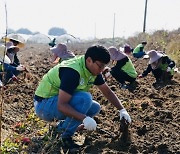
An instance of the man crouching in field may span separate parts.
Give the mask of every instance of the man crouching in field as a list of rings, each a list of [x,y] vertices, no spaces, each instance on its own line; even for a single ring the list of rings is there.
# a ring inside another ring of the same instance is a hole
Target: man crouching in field
[[[127,121],[127,122],[131,123],[131,119],[129,115],[122,105],[120,101],[117,97],[105,82],[101,74],[104,68],[110,61],[110,55],[108,51],[105,47],[97,45],[88,48],[85,55],[75,57],[71,59],[66,60],[49,70],[47,74],[44,75],[37,88],[35,92],[34,102],[35,110],[37,116],[44,120],[48,121],[52,121],[55,119],[59,120],[63,120],[63,122],[60,122],[57,127],[60,133],[61,131],[62,145],[71,150],[74,149],[78,149],[79,145],[75,144],[72,138],[75,132],[79,125],[83,124],[85,129],[91,131],[96,130],[96,121],[92,118],[100,112],[100,104],[94,100],[93,100],[91,95],[88,91],[92,86],[93,84],[97,86],[107,99],[119,110],[120,116],[120,120],[124,117]]]

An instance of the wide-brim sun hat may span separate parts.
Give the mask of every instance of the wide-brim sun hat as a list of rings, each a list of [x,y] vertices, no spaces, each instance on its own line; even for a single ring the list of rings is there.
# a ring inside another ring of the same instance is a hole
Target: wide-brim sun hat
[[[58,57],[63,59],[70,58],[74,57],[75,56],[73,52],[69,50],[67,50],[67,48],[66,44],[60,43],[58,45],[52,48],[49,49],[51,50],[53,54],[57,55]]]
[[[121,51],[120,51],[115,47],[112,46],[108,48],[108,50],[110,54],[111,60],[113,60],[117,61],[122,59],[126,57],[127,57],[126,54]]]
[[[10,64],[11,62],[11,60],[9,58],[6,54],[6,47],[3,45],[1,45],[0,48],[0,62],[2,63],[3,62],[7,64]]]
[[[147,52],[147,56],[148,54],[150,59],[149,61],[149,64],[151,64],[160,59],[160,58],[164,56],[164,54],[154,50],[151,50]]]
[[[17,41],[18,42],[17,46],[20,48],[23,48],[25,45],[25,39],[21,36],[17,34],[10,34],[6,37],[4,37],[1,39],[7,42],[11,41],[12,40]]]

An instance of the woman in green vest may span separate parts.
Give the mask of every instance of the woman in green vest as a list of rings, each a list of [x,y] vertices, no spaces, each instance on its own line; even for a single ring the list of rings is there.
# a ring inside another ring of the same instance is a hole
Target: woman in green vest
[[[65,60],[58,64],[48,71],[48,73],[44,75],[37,88],[35,92],[34,101],[35,111],[38,117],[44,120],[48,121],[52,121],[55,119],[62,121],[57,125],[57,129],[61,134],[61,142],[64,147],[72,150],[76,150],[80,147],[71,139],[79,125],[90,131],[96,130],[97,122],[92,118],[100,112],[100,105],[97,101],[93,100],[89,90],[95,84],[98,88],[111,103],[118,109],[120,116],[120,121],[123,117],[129,123],[131,123],[131,119],[129,115],[115,94],[108,86],[103,79],[102,74],[101,74],[105,66],[110,62],[110,56],[108,51],[105,47],[97,45],[88,48],[85,54],[81,56],[77,56],[68,60]]]
[[[146,56],[145,50],[144,52],[144,48],[147,43],[148,42],[144,41],[142,43],[137,45],[134,49],[133,52],[133,56],[136,58],[142,58],[145,54]]]
[[[146,53],[150,56],[150,58],[148,66],[144,72],[140,75],[139,74],[139,78],[140,78],[144,77],[148,75],[148,73],[152,72],[153,76],[155,77],[156,81],[156,82],[152,85],[156,87],[159,84],[164,82],[169,81],[171,80],[174,74],[174,72],[175,62],[172,60],[166,55],[161,51],[158,51],[152,50]]]
[[[111,68],[110,74],[120,83],[120,87],[125,89],[129,89],[133,88],[134,89],[136,77],[137,77],[137,73],[135,68],[131,60],[126,53],[127,51],[124,50],[124,52],[119,50],[115,47],[109,47],[109,49],[108,49],[110,53],[111,59],[116,62],[115,66]],[[128,82],[129,82],[129,84],[125,83]],[[128,51],[129,53],[131,52],[129,51]]]

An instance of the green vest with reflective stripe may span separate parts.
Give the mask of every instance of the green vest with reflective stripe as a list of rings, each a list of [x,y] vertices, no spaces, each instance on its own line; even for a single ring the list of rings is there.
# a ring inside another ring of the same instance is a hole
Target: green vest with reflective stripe
[[[3,70],[3,66],[0,62],[0,72],[4,71]]]
[[[126,61],[126,63],[121,69],[129,75],[130,77],[135,78],[137,77],[137,73],[133,64],[131,60],[128,58],[129,59],[127,63]]]
[[[63,61],[59,64],[50,69],[47,74],[45,74],[40,82],[38,87],[36,91],[35,92],[36,95],[45,98],[49,98],[53,96],[58,95],[61,82],[59,76],[59,69],[63,67],[66,67],[71,68],[75,70],[79,73],[80,77],[79,85],[78,86],[75,91],[88,91],[92,86],[95,80],[96,76],[93,76],[87,69],[85,65],[85,60],[84,56],[77,56],[68,60]]]
[[[133,53],[138,53],[139,52],[141,47],[145,47],[141,44],[137,45],[135,49],[134,48]]]
[[[161,63],[159,66],[160,69],[164,71],[166,71],[168,66],[168,64],[167,63],[163,64]],[[173,75],[174,75],[174,69],[171,69],[170,74]]]

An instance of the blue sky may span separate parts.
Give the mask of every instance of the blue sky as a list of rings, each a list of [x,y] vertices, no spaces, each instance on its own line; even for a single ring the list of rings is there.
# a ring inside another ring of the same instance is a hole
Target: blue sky
[[[2,22],[0,24],[0,33],[3,33],[5,30],[5,15],[4,4],[6,1],[8,17],[8,27],[16,30],[20,28],[27,28],[33,32],[38,31],[46,35],[51,27],[58,27],[63,28],[69,33],[77,37],[84,38],[92,37],[103,38],[108,37],[108,38],[113,36],[114,15],[115,13],[115,37],[132,36],[138,32],[142,32],[143,28],[144,10],[145,0],[0,0],[0,13]],[[148,0],[147,18],[146,25],[146,32],[152,32],[160,29],[171,30],[176,29],[180,27],[180,0]]]

